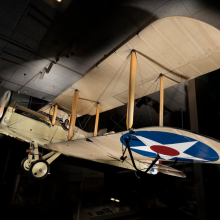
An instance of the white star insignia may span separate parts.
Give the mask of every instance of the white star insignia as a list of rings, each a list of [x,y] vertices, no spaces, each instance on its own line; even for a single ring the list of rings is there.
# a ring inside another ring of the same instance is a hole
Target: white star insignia
[[[156,155],[156,152],[150,149],[152,148],[149,147],[156,145],[162,146],[169,147],[179,152],[179,155],[177,156],[171,156],[165,155],[161,153],[159,154],[161,158],[169,160],[171,159],[180,158],[190,159],[200,161],[208,161],[201,158],[195,157],[194,157],[185,153],[184,152],[192,146],[198,142],[198,141],[185,142],[183,143],[167,144],[165,145],[154,141],[143,137],[141,136],[134,136],[137,138],[147,146],[140,146],[130,147],[133,149],[139,150],[147,152],[155,153]]]

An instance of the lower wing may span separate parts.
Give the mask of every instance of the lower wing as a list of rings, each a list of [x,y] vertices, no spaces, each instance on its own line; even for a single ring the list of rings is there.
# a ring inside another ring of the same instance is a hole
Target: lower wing
[[[161,161],[170,161],[197,162],[220,163],[219,157],[220,149],[220,142],[216,140],[183,130],[166,127],[147,127],[149,128],[136,129],[131,132],[127,131],[124,132],[82,139],[57,143],[47,144],[46,146],[51,149],[67,155],[86,159],[134,170],[135,168],[130,159],[130,156],[128,150],[124,153],[125,160],[120,160],[122,153],[125,149],[127,147],[124,140],[128,137],[130,141],[129,143],[134,161],[139,170],[146,170],[157,156],[158,154]],[[154,164],[149,172],[152,172],[152,169],[166,174],[184,177],[185,175],[180,171],[161,164]]]

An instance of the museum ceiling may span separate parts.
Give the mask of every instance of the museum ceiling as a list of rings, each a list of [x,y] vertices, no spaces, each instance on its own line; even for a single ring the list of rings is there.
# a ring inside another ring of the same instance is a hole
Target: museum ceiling
[[[220,27],[220,14],[219,12],[220,4],[215,1],[195,0],[159,0],[155,1],[151,0],[101,1],[75,1],[70,0],[59,3],[54,0],[22,0],[18,1],[8,0],[0,0],[0,49],[1,53],[0,66],[0,86],[10,90],[51,101],[75,83],[90,71],[94,67],[127,41],[152,22],[158,19],[173,15],[191,17],[205,22],[219,29]],[[176,94],[182,95],[182,90],[178,91],[178,86],[177,89],[170,89],[169,96],[173,98],[171,90]],[[47,70],[51,70],[44,75],[43,79],[39,78],[39,73]]]

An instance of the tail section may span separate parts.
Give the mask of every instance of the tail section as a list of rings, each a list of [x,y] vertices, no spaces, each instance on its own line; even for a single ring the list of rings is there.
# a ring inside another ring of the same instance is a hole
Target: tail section
[[[186,178],[186,175],[181,171],[176,169],[162,164],[162,161],[158,161],[151,169],[148,173],[151,174],[155,175],[156,174],[159,172],[167,175],[175,176],[177,177]]]

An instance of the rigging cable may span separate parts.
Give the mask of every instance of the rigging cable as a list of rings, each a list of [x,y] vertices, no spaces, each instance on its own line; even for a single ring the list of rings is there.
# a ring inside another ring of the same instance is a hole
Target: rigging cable
[[[52,141],[57,131],[59,126],[57,126],[56,130],[53,135],[51,139],[50,143],[52,143]],[[64,112],[63,117],[65,113],[66,112]],[[51,130],[51,129],[50,128],[50,130]]]
[[[129,57],[131,56],[131,52],[130,51],[128,55],[118,70],[114,75],[110,82],[109,82],[103,91],[100,95],[98,99],[97,100],[98,103],[99,101],[108,88],[119,72],[121,72],[121,74],[119,76],[120,78],[123,73],[123,67],[125,68],[127,62]],[[86,122],[85,123],[83,127],[84,130],[85,126],[88,122],[91,116],[91,115],[86,118],[87,117],[85,117],[82,123]],[[90,111],[90,113],[93,109],[94,107],[94,105]],[[114,89],[116,85],[112,88]]]
[[[111,120],[117,125],[115,126],[119,125],[122,129],[125,129],[118,124],[120,123],[118,123],[111,118],[113,117],[110,117],[110,121]],[[102,113],[106,114],[109,118],[109,115],[105,112],[103,111]],[[100,105],[100,112],[101,110],[101,103]],[[123,121],[124,125],[127,125],[124,123]],[[112,129],[111,131],[113,131]]]
[[[144,92],[145,90],[144,85],[141,72],[139,64],[139,60],[138,62],[139,59],[137,57],[137,53],[135,53],[137,61],[140,74],[143,87]],[[142,108],[135,122],[135,124],[138,120],[138,119],[140,116],[143,110],[143,108]],[[155,89],[157,87],[155,84]],[[143,104],[145,104],[147,100],[145,100],[145,103]],[[138,103],[137,101],[136,105]],[[149,107],[147,104],[148,108],[149,108]],[[157,79],[158,81],[158,78]],[[150,91],[150,88],[149,89]]]
[[[137,62],[139,71],[140,74],[143,87],[143,90],[145,90],[144,86],[144,82],[143,81],[141,72],[139,63],[139,59],[137,57],[137,53],[135,52]]]
[[[152,123],[152,127],[153,126],[153,122],[150,111],[149,106],[150,105],[147,105],[150,116],[150,117]]]
[[[140,111],[138,116],[134,123],[136,123],[138,120],[143,110],[143,109],[142,107],[141,111]],[[146,99],[144,104],[143,102],[144,106],[145,105],[147,101]]]
[[[160,78],[158,76],[156,79],[151,85],[144,93],[146,94],[148,91],[148,90],[152,89],[152,86],[155,86],[155,82]],[[127,114],[127,112],[121,119],[119,122],[119,123],[117,123],[117,124],[112,130],[114,130],[117,126],[118,125],[119,125],[120,122],[124,119]],[[142,99],[138,99],[138,101],[136,101],[135,105],[137,105],[137,103]],[[143,94],[143,96],[144,96],[144,95]]]
[[[111,158],[115,159],[119,161],[121,160],[119,158],[118,160],[115,156],[114,158],[114,155],[113,155],[106,150],[99,146],[97,143],[93,142],[92,143],[102,150],[109,154]],[[132,166],[131,163],[130,166]],[[107,154],[107,156],[108,156],[108,155]],[[128,167],[127,166],[127,168],[128,168]]]
[[[128,59],[131,55],[131,52],[130,52],[126,59],[126,61],[125,59],[121,66],[118,70],[114,75],[110,82],[109,82],[101,94],[97,100],[98,103],[99,101],[110,85],[115,78],[122,68],[126,63]]]

